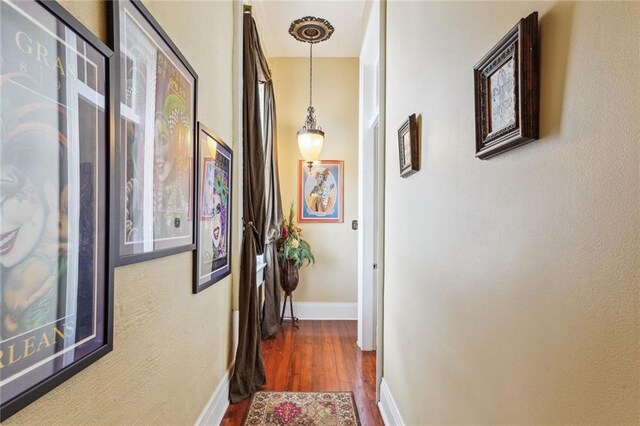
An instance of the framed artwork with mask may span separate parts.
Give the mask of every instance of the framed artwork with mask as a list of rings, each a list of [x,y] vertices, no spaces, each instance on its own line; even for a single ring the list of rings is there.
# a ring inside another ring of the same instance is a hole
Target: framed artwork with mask
[[[331,160],[314,161],[310,168],[307,162],[300,159],[298,169],[299,174],[298,185],[298,197],[299,201],[298,216],[298,222],[343,223],[343,171],[344,165],[343,161]]]
[[[113,283],[108,257],[108,149],[113,136],[113,52],[56,2],[17,1],[1,0],[0,5],[0,51],[2,55],[0,70],[0,410],[1,422],[111,351],[113,330]]]
[[[112,3],[112,37],[116,52],[119,81],[116,125],[119,133],[119,142],[115,148],[116,168],[114,218],[115,240],[117,244],[116,264],[122,265],[195,249],[194,218],[194,162],[196,127],[196,95],[197,75],[184,56],[141,2],[137,0],[119,0]]]
[[[194,253],[194,283],[193,292],[198,293],[214,284],[231,273],[231,239],[233,152],[218,136],[200,122],[198,128],[198,200],[196,233],[197,239],[197,249]]]

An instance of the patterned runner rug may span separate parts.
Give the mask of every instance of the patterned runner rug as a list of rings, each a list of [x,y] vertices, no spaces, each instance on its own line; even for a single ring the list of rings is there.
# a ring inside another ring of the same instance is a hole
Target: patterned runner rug
[[[354,398],[352,392],[272,392],[262,391],[256,393],[253,397],[245,418],[244,425],[285,425],[326,426],[330,425],[341,426],[355,426],[360,424]]]

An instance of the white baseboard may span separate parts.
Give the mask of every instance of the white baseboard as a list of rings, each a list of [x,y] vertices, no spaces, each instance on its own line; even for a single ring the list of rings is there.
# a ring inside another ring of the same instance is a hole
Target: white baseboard
[[[235,310],[232,313],[232,346],[233,350],[232,363],[227,370],[219,383],[211,397],[203,409],[195,424],[197,426],[219,425],[223,418],[229,405],[229,389],[231,376],[233,369],[239,334],[239,311]]]
[[[199,416],[195,424],[197,426],[218,426],[221,422],[229,405],[229,390],[232,366],[225,373],[213,394]]]
[[[382,378],[380,392],[380,400],[378,404],[384,424],[387,426],[403,426],[405,425],[394,399],[388,387],[384,378]]]
[[[329,302],[297,302],[293,301],[293,307],[295,316],[302,320],[357,320],[357,303]],[[285,313],[286,318],[289,314],[289,307],[287,306]]]

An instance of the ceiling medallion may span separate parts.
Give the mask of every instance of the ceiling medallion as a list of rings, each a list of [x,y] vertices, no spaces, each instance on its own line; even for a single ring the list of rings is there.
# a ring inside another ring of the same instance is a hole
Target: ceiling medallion
[[[292,22],[289,29],[289,33],[298,41],[314,44],[328,40],[334,32],[334,28],[330,23],[330,22],[324,19],[310,16],[306,16]]]

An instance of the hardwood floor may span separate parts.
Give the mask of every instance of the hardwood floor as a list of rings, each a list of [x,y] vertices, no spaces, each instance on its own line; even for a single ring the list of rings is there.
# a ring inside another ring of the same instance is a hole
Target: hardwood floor
[[[263,359],[267,376],[267,383],[263,390],[286,391],[353,391],[362,425],[383,425],[375,399],[375,389],[376,359],[375,352],[361,352],[356,343],[357,335],[357,321],[300,321],[300,329],[295,329],[287,322],[277,337],[263,342]],[[230,405],[220,425],[240,425],[248,407],[250,399]]]

